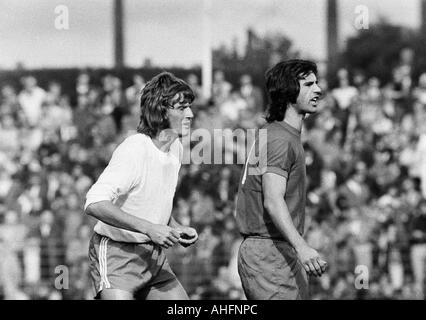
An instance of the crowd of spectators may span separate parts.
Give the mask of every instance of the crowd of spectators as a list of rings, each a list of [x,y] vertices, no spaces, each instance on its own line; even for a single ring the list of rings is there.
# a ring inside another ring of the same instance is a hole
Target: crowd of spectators
[[[302,137],[305,148],[308,179],[306,240],[329,262],[329,271],[319,279],[310,279],[313,299],[422,299],[424,291],[426,254],[426,73],[412,80],[410,65],[402,63],[395,68],[393,81],[384,85],[375,77],[366,79],[364,75],[343,69],[338,71],[339,86],[330,89],[321,77],[323,94],[318,113],[305,119]],[[63,93],[61,83],[53,81],[45,88],[41,88],[33,76],[24,76],[20,88],[6,85],[1,88],[0,105],[0,255],[0,293],[4,299],[93,299],[93,293],[88,273],[88,244],[95,221],[82,212],[86,193],[107,164],[114,149],[126,136],[135,133],[139,118],[138,94],[146,82],[142,74],[135,74],[132,86],[125,88],[118,77],[106,74],[100,83],[94,83],[90,73],[82,72],[75,81],[75,103],[70,102],[69,93]],[[235,200],[240,174],[249,141],[234,136],[221,151],[225,158],[235,160],[230,164],[189,163],[182,166],[174,203],[173,215],[183,224],[195,226],[199,233],[199,242],[188,248],[177,246],[168,251],[170,263],[192,299],[244,299],[237,271],[237,252],[241,239],[234,221]],[[253,84],[250,74],[241,75],[239,84],[227,82],[225,71],[217,70],[214,75],[211,99],[204,99],[197,75],[191,74],[186,78],[196,94],[193,129],[230,129],[241,132],[262,126],[266,103],[262,88]],[[191,147],[207,142],[191,141]]]

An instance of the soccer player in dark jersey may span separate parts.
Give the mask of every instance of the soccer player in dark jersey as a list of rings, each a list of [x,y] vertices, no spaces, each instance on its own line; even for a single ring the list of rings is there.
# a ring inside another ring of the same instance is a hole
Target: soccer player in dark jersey
[[[239,249],[238,260],[238,270],[247,299],[309,299],[308,275],[320,276],[325,272],[326,262],[322,260],[317,251],[309,246],[303,238],[305,215],[305,184],[306,174],[305,159],[301,136],[302,123],[306,115],[316,113],[318,101],[321,95],[321,90],[318,85],[316,64],[303,60],[290,60],[279,63],[266,72],[266,88],[270,102],[266,116],[267,124],[261,129],[251,150],[244,168],[239,187],[236,214],[237,225],[244,239]],[[257,149],[259,153],[257,161],[253,161]],[[266,138],[261,142],[262,132],[266,132]]]

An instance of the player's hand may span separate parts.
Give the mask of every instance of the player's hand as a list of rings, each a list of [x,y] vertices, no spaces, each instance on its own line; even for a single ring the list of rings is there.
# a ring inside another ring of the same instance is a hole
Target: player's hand
[[[160,245],[162,247],[167,249],[167,248],[171,247],[179,241],[180,235],[178,231],[170,227],[165,225],[153,224],[152,228],[149,230],[147,234],[152,241],[156,244]]]
[[[319,277],[326,271],[327,266],[327,262],[322,259],[321,258],[316,250],[312,248],[307,245],[300,247],[296,250],[298,255],[299,260],[301,261],[306,271],[309,275],[313,275]]]
[[[180,227],[178,230],[180,233],[179,243],[184,247],[187,247],[195,243],[198,239],[198,235],[197,231],[193,228],[189,227]]]

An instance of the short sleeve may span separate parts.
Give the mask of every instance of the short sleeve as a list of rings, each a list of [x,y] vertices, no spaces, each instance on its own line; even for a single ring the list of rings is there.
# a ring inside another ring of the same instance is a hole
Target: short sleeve
[[[99,177],[95,184],[91,187],[86,196],[86,202],[83,209],[85,209],[91,204],[97,202],[106,200],[111,201],[115,201],[118,197],[130,192],[138,182],[139,173],[141,165],[137,150],[131,150],[133,149],[131,144],[121,143],[113,153],[110,162]]]
[[[285,139],[275,138],[277,139],[268,140],[266,144],[260,146],[260,160],[259,165],[263,174],[268,172],[277,174],[286,178],[288,178],[288,174],[292,165],[295,161],[295,154],[290,141]]]

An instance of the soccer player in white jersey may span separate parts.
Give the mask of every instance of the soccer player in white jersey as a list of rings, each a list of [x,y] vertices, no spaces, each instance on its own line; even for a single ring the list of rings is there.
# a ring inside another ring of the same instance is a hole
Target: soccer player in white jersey
[[[125,139],[115,150],[108,165],[86,195],[85,212],[99,220],[95,226],[89,249],[90,272],[95,288],[97,298],[110,300],[115,299],[129,300],[138,297],[149,299],[189,299],[187,294],[171,269],[164,250],[178,243],[184,246],[194,244],[198,237],[196,230],[190,227],[180,225],[171,215],[173,199],[177,183],[183,151],[179,138],[189,134],[190,126],[193,115],[191,107],[194,97],[192,90],[184,81],[167,72],[163,72],[152,79],[144,88],[141,95],[141,116],[137,133]]]

